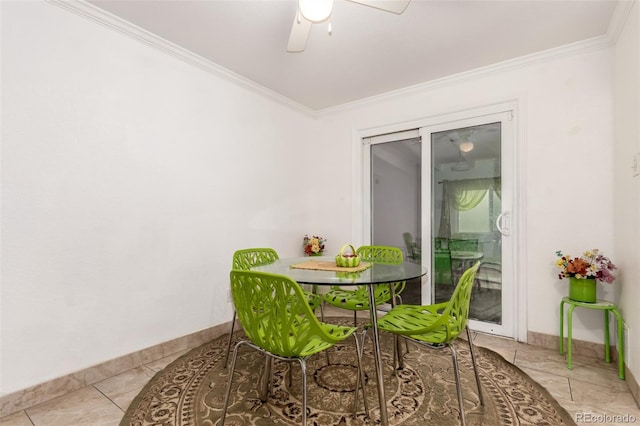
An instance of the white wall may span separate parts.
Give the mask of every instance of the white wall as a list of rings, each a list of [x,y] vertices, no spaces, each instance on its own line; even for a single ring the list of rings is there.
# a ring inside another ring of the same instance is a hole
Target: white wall
[[[640,311],[637,306],[640,299],[640,176],[632,177],[631,160],[634,154],[640,153],[640,5],[636,1],[616,45],[614,63],[614,115],[615,119],[614,136],[614,184],[613,188],[614,206],[614,233],[617,264],[620,268],[619,275],[620,303],[623,316],[629,328],[627,346],[629,356],[626,361],[636,380],[640,380]]]
[[[614,193],[614,151],[612,105],[612,50],[601,49],[450,82],[329,112],[317,121],[58,7],[42,2],[2,3],[2,193],[1,384],[3,395],[140,349],[228,321],[232,310],[226,301],[227,277],[232,251],[246,246],[273,246],[284,256],[299,255],[304,232],[327,236],[328,253],[336,252],[344,242],[357,243],[359,221],[352,222],[355,195],[346,183],[354,180],[353,132],[515,99],[519,101],[518,142],[525,167],[522,190],[527,216],[521,231],[525,251],[518,278],[527,293],[529,330],[557,335],[559,298],[567,294],[567,283],[555,280],[554,251],[576,252],[597,246],[617,261],[628,262],[632,255],[619,252],[634,243],[613,225],[628,202]],[[602,333],[601,316],[587,312],[574,322],[574,338],[600,342]],[[616,297],[616,286],[601,289],[601,296]],[[638,300],[637,285],[628,302]],[[636,345],[634,360],[637,369],[639,352]]]
[[[232,312],[227,301],[228,276],[233,250],[253,246],[272,246],[284,256],[301,255],[303,233],[323,232],[312,227],[316,208],[311,199],[314,181],[306,178],[310,162],[305,135],[313,132],[314,122],[304,115],[61,8],[44,2],[2,2],[2,198],[1,389],[7,394],[128,353],[229,321]]]

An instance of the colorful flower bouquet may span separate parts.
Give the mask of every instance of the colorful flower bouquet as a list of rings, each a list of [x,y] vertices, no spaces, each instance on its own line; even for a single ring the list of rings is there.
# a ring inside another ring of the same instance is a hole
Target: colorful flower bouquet
[[[322,237],[318,236],[314,236],[310,237],[308,235],[304,235],[303,244],[305,255],[312,256],[321,256],[325,249],[325,245],[326,239]]]
[[[556,252],[557,257],[556,266],[560,269],[559,278],[593,279],[612,284],[615,278],[612,272],[616,267],[609,258],[601,254],[597,248],[589,251],[585,251],[581,257],[573,257],[569,255],[563,255],[561,251]]]

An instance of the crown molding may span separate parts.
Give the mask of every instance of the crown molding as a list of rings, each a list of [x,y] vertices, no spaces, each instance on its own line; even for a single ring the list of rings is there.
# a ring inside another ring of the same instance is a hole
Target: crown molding
[[[603,35],[524,56],[459,73],[389,92],[317,111],[318,116],[333,114],[356,108],[360,108],[378,102],[392,100],[410,94],[429,91],[437,88],[478,78],[490,74],[508,71],[559,58],[607,48],[611,46],[609,35]]]
[[[619,0],[609,24],[606,35],[596,37],[482,67],[366,98],[335,106],[318,110],[314,110],[235,73],[108,12],[82,0],[46,0],[46,1],[97,23],[193,65],[211,74],[223,78],[232,83],[250,90],[278,103],[311,117],[316,118],[366,106],[378,102],[392,100],[410,94],[432,90],[436,88],[484,76],[488,74],[507,71],[554,59],[611,47],[615,44],[637,0]]]
[[[273,101],[277,102],[287,107],[312,117],[316,117],[316,111],[292,100],[259,84],[210,61],[169,41],[162,38],[98,7],[83,0],[45,0],[49,3],[83,17],[135,40],[197,67],[213,75],[223,78],[232,83],[254,92]]]
[[[414,94],[421,91],[425,92],[440,87],[480,77],[488,74],[507,71],[541,62],[552,60],[561,57],[567,57],[572,55],[585,53],[614,46],[627,21],[633,7],[639,0],[618,0],[605,35],[591,38],[501,62],[433,80],[393,91],[316,111],[317,116],[323,116],[343,112],[350,109],[359,108],[378,102],[392,100],[410,94]]]

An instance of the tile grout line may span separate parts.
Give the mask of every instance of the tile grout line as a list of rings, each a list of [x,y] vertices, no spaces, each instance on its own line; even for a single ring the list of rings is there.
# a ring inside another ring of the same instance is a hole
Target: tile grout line
[[[568,377],[566,378],[568,383],[569,388],[569,392],[570,398],[572,402],[575,402],[573,394],[572,384],[571,383],[571,379]]]
[[[98,392],[106,398],[107,400],[121,411],[123,411],[122,412],[124,416],[125,411],[126,410],[124,410],[108,396],[93,384],[89,386],[93,387],[97,392]]]

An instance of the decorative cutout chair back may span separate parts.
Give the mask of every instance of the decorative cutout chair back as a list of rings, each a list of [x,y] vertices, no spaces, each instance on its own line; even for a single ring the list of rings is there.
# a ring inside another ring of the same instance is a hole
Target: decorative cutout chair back
[[[250,270],[252,267],[264,265],[272,263],[279,259],[277,252],[273,249],[269,248],[250,248],[236,251],[233,256],[232,269],[239,270]]]
[[[424,341],[434,343],[447,343],[457,338],[460,333],[464,331],[467,323],[472,289],[475,278],[480,262],[476,262],[473,266],[467,269],[461,277],[449,301],[445,303],[424,307],[431,313],[426,317],[431,317],[437,313],[439,317],[434,321],[425,321],[424,312],[409,310],[400,314],[402,320],[400,321],[397,315],[393,320],[403,322],[411,325],[399,333]],[[384,317],[379,321],[384,322]],[[385,329],[384,324],[380,328]],[[394,313],[393,309],[390,314]]]
[[[269,248],[250,248],[238,250],[233,254],[232,263],[232,269],[239,270],[248,270],[255,266],[265,265],[273,262],[279,259],[277,252],[273,249]],[[231,323],[231,327],[227,347],[227,351],[225,357],[225,367],[227,366],[231,348],[237,314],[236,310],[234,310]],[[316,306],[320,303],[319,297]]]
[[[481,262],[476,262],[473,266],[467,269],[460,278],[452,296],[451,297],[439,320],[433,325],[432,329],[437,329],[438,323],[442,326],[442,330],[445,334],[443,341],[450,341],[456,338],[465,328],[468,320],[470,300],[474,282],[477,271]]]
[[[291,358],[308,356],[321,351],[344,339],[345,334],[337,336],[328,334],[320,324],[306,300],[301,288],[297,283],[287,276],[254,271],[243,271],[235,270],[230,272],[232,293],[238,317],[249,340],[254,344],[275,355]]]
[[[401,250],[397,247],[379,246],[362,246],[357,249],[357,254],[361,257],[361,261],[385,264],[390,264],[394,265],[403,263],[403,255]]]
[[[332,286],[330,290],[323,295],[327,303],[345,309],[354,311],[354,322],[356,321],[355,316],[355,311],[369,309],[369,305],[368,286],[349,287],[344,289],[339,286]],[[403,264],[403,255],[402,250],[396,247],[378,246],[361,246],[356,251],[362,262],[367,262],[385,264]],[[376,305],[388,302],[391,295],[388,284],[375,285],[374,292]],[[393,283],[396,297],[404,290],[405,281]]]
[[[361,257],[361,262],[369,262],[373,263],[397,265],[403,263],[403,251],[396,247],[380,246],[362,246],[357,249],[356,253]],[[375,298],[376,302],[380,301],[384,302],[389,300],[391,296],[389,286],[394,285],[394,289],[395,295],[399,295],[404,289],[406,282],[404,281],[392,283],[376,285],[375,290]],[[363,292],[365,299],[367,296],[367,289],[365,285],[358,289]]]

